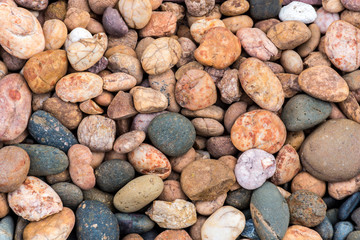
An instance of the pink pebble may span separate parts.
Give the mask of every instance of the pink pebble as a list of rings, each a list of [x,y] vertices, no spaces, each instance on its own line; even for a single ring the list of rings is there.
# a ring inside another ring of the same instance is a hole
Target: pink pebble
[[[328,12],[321,7],[317,11],[317,17],[314,23],[320,28],[320,32],[323,34],[325,34],[330,24],[335,21],[340,19],[339,14],[337,13],[332,13]]]
[[[263,183],[275,173],[276,167],[275,157],[271,154],[267,153],[266,151],[259,149],[250,149],[241,154],[239,158],[235,167],[235,174],[237,181],[241,187],[246,189],[251,190],[258,188],[263,185]]]

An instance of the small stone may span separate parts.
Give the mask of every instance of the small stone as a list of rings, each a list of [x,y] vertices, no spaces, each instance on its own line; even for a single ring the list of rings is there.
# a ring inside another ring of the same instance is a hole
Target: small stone
[[[352,195],[360,190],[360,175],[358,175],[353,178],[349,180],[340,182],[329,182],[328,185],[328,192],[330,196],[338,200],[341,200],[348,196]]]
[[[76,232],[79,239],[119,239],[119,227],[115,215],[103,203],[96,201],[86,200],[81,203],[77,209],[76,214]]]
[[[120,0],[118,3],[118,8],[122,16],[127,24],[130,28],[141,29],[145,27],[148,23],[150,20],[152,13],[152,8],[151,4],[149,0],[142,1],[136,0]]]
[[[307,227],[313,227],[321,223],[324,219],[326,215],[326,205],[324,201],[316,194],[307,190],[299,190],[292,194],[288,199],[290,214],[291,219],[290,220],[292,224],[300,224]]]
[[[104,192],[94,187],[95,188],[93,188],[89,190],[84,190],[82,191],[83,193],[84,200],[92,200],[100,202],[106,205],[106,207],[110,209],[113,212],[117,211],[113,204],[113,201],[114,195],[107,193]]]
[[[44,35],[45,39],[45,49],[51,50],[52,49],[60,49],[64,44],[66,40],[68,31],[66,25],[61,20],[57,19],[46,20],[43,26]]]
[[[83,200],[83,194],[80,188],[74,184],[66,182],[58,182],[51,186],[57,194],[58,194],[62,201],[64,206],[72,209],[76,209],[78,206]]]
[[[155,225],[155,224],[149,217],[144,214],[136,213],[116,213],[115,215],[118,221],[118,222],[120,229],[121,234],[134,233],[142,234],[143,233],[150,231]]]
[[[203,240],[213,240],[218,239],[229,240],[236,239],[241,233],[244,229],[245,225],[245,217],[243,213],[237,209],[233,207],[229,206],[224,206],[216,211],[206,220],[202,226],[201,231],[201,236]]]
[[[215,4],[215,0],[202,0],[198,1],[192,0],[185,0],[185,3],[187,11],[190,15],[195,16],[203,16],[207,14],[214,8]]]
[[[154,240],[192,240],[192,239],[189,235],[185,230],[165,230],[165,231],[158,235]]]
[[[356,192],[358,193],[355,193],[351,196],[343,203],[341,205],[339,209],[338,216],[339,219],[343,221],[346,220],[358,205],[360,202],[360,192]]]
[[[71,31],[77,27],[86,28],[90,20],[90,15],[88,12],[78,8],[68,8],[68,9],[65,16],[64,22],[70,32]]]
[[[38,221],[56,213],[60,212],[63,208],[62,202],[60,198],[57,194],[51,187],[41,180],[35,177],[28,176],[25,181],[19,188],[12,192],[8,194],[8,200],[10,208],[19,216],[30,221]]]
[[[334,227],[334,235],[333,240],[345,240],[348,235],[354,230],[354,227],[351,222],[347,221],[341,221],[337,223],[336,223]]]
[[[116,95],[112,100],[108,108],[107,113],[110,118],[115,120],[124,119],[130,118],[138,113],[135,108],[134,106],[133,99],[130,93],[119,91]]]
[[[289,4],[281,8],[280,12],[279,13],[279,17],[281,21],[299,21],[304,23],[307,24],[314,22],[317,16],[315,9],[309,4],[297,1],[294,1]]]
[[[329,217],[325,217],[325,219],[318,225],[313,229],[318,232],[322,238],[324,240],[332,240],[334,232],[333,226],[332,225],[328,218]]]
[[[335,21],[340,19],[340,17],[338,13],[332,13],[327,11],[322,7],[323,8],[319,8],[316,13],[317,13],[317,17],[315,21],[315,24],[320,28],[320,32],[323,34],[325,34],[329,26]]]
[[[249,208],[250,204],[251,195],[252,191],[243,188],[239,188],[239,189],[233,191],[229,191],[226,198],[225,203],[238,209],[243,210]]]
[[[355,231],[351,232],[347,237],[346,240],[359,240],[360,238],[360,231]]]
[[[250,16],[255,19],[258,20],[268,19],[270,18],[277,17],[280,11],[281,7],[282,1],[276,0],[267,1],[265,2],[261,0],[250,0]]]
[[[150,19],[148,23],[145,27],[141,29],[139,33],[140,37],[164,37],[173,35],[175,33],[177,20],[176,16],[174,13],[167,11],[157,12],[159,11],[153,11]]]
[[[234,155],[238,152],[234,145],[232,144],[230,136],[219,136],[217,137],[213,137],[209,138],[206,142],[206,147],[212,157],[216,158],[216,159],[226,155]]]
[[[355,0],[341,0],[341,2],[346,9],[353,11],[360,11],[360,5],[359,1]]]
[[[14,222],[11,216],[6,216],[0,220],[0,239],[5,240],[12,240],[14,236],[14,228],[15,230]]]
[[[190,202],[181,199],[177,199],[173,202],[160,201],[158,200],[154,201],[152,205],[146,213],[149,217],[161,227],[171,229],[179,229],[188,227],[196,223],[196,210],[194,204]]]
[[[121,16],[118,10],[110,6],[105,9],[102,19],[103,26],[106,32],[107,33],[116,37],[121,37],[125,35],[129,31],[128,27]]]
[[[190,32],[193,39],[198,43],[200,43],[204,38],[206,34],[206,32],[212,28],[217,27],[225,27],[225,24],[219,19],[211,19],[203,18],[205,19],[200,19],[193,23],[190,28]]]
[[[286,232],[284,237],[283,240],[305,240],[309,239],[314,240],[322,240],[323,238],[315,231],[309,228],[299,225],[292,225],[294,226],[290,226]]]
[[[142,86],[138,86],[131,89],[130,94],[132,95],[134,103],[134,106],[137,111],[141,113],[148,113],[159,112],[166,109],[168,106],[168,100],[165,95],[158,91],[151,88],[141,87]]]

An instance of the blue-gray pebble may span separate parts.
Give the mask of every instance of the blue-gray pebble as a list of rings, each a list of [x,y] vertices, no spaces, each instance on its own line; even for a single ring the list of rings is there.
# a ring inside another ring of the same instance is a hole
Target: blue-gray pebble
[[[11,216],[7,216],[0,220],[0,240],[12,240],[14,235],[14,231],[15,225],[14,227],[14,222]]]
[[[337,218],[338,214],[338,210],[337,208],[334,208],[327,210],[326,215],[333,226],[339,221],[338,216]]]
[[[239,238],[243,237],[244,238],[248,238],[252,240],[260,240],[260,239],[255,229],[254,223],[252,219],[246,220],[245,227]]]
[[[76,209],[78,206],[83,200],[83,193],[79,187],[74,184],[66,182],[60,182],[51,186],[57,194],[58,194],[62,201],[64,206],[74,209]]]
[[[360,202],[360,192],[356,192],[348,198],[346,200],[340,207],[338,213],[338,218],[343,221],[347,219],[358,205]]]
[[[334,227],[334,235],[333,240],[346,240],[347,236],[354,230],[354,227],[350,222],[346,221],[341,221],[337,223],[336,223]]]
[[[356,225],[359,230],[360,228],[360,208],[359,206],[356,210],[355,209],[351,215],[351,219]]]
[[[333,227],[331,223],[327,217],[325,217],[325,218],[320,224],[315,227],[314,226],[314,230],[318,232],[322,238],[324,240],[332,240],[334,232],[334,231]]]
[[[15,146],[20,147],[25,150],[28,154],[30,158],[30,166],[29,175],[38,176],[46,176],[60,173],[67,169],[69,165],[69,161],[67,156],[64,152],[57,148],[50,146],[43,145],[39,144],[19,144]]]
[[[148,135],[151,141],[154,145],[156,147],[165,154],[169,156],[179,156],[184,154],[191,148],[194,143],[196,135],[195,129],[190,120],[180,114],[176,113],[166,113],[158,116],[153,119],[150,123],[148,130]]]
[[[115,216],[106,205],[100,202],[91,200],[84,200],[79,206],[76,212],[76,229],[78,240],[97,240],[101,239],[114,240],[119,240],[120,234],[119,227]]]
[[[105,161],[95,170],[96,182],[100,189],[106,192],[116,192],[130,181],[135,177],[135,170],[129,162],[122,160],[117,160],[113,160]]]
[[[242,188],[236,190],[228,192],[227,197],[225,201],[226,204],[234,207],[241,210],[249,208],[250,204],[251,195],[252,191]]]
[[[269,182],[265,182],[262,186],[254,191],[251,198],[250,207],[252,218],[254,221],[256,231],[261,239],[282,239],[288,227],[290,219],[289,209],[288,204],[275,185]]]
[[[300,94],[291,98],[285,105],[281,114],[281,118],[285,125],[287,130],[292,131],[299,131],[307,129],[315,126],[323,121],[330,115],[332,108],[330,103],[322,101],[305,94]]]
[[[37,142],[41,144],[55,147],[65,152],[67,152],[71,146],[78,143],[74,135],[54,117],[50,114],[41,110],[37,110],[39,111],[34,112],[30,118],[28,125],[28,130],[30,134],[35,140]]]
[[[155,224],[147,215],[138,213],[116,213],[115,215],[118,221],[121,233],[123,234],[136,233],[141,234],[149,231],[153,229],[155,225]]]

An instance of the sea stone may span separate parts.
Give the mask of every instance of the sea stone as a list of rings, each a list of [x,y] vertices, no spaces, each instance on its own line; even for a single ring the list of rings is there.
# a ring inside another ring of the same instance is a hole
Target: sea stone
[[[7,141],[16,139],[26,128],[31,114],[31,92],[26,83],[23,77],[19,74],[10,74],[0,79],[0,113],[0,141]]]
[[[346,82],[333,68],[326,66],[315,66],[302,71],[298,78],[298,82],[301,89],[308,94],[314,97],[324,101],[335,102],[342,102],[348,97],[349,93],[349,88]]]
[[[176,28],[177,19],[175,14],[169,11],[162,11],[164,12],[157,11],[152,13],[152,14],[150,19],[148,23],[145,27],[141,29],[139,33],[140,37],[162,37],[174,35]]]
[[[325,52],[330,60],[336,67],[342,71],[349,72],[353,71],[359,68],[360,64],[360,42],[357,40],[360,39],[360,30],[351,24],[342,20],[339,20],[334,22],[329,26],[325,36]],[[344,39],[348,39],[345,42]]]
[[[141,113],[148,113],[159,112],[166,109],[168,106],[168,100],[164,94],[157,90],[151,88],[139,86],[135,86],[137,87],[132,88],[130,92],[133,98],[134,106],[136,110],[137,111]]]
[[[149,0],[120,0],[118,3],[118,7],[121,14],[127,24],[130,28],[141,29],[145,27],[148,23],[150,20],[152,13],[152,8],[151,4]]]
[[[316,232],[316,231],[306,227],[299,225],[292,225],[294,226],[290,226],[286,232],[284,237],[283,240],[304,240],[308,239],[315,240],[320,240],[324,239],[320,236],[320,234]]]
[[[302,145],[299,155],[304,168],[312,175],[320,180],[332,182],[337,181],[343,181],[348,180],[356,176],[360,170],[360,164],[358,148],[357,146],[360,141],[360,125],[353,121],[346,119],[338,119],[334,120],[329,120],[320,126],[308,136]],[[319,161],[319,159],[323,159],[323,161]]]
[[[262,186],[254,191],[251,198],[250,209],[252,218],[254,222],[255,227],[260,239],[282,239],[288,227],[290,218],[288,205],[276,186],[269,182],[265,182]]]
[[[208,201],[216,199],[220,195],[228,191],[235,182],[235,176],[232,170],[224,164],[218,161],[209,159],[201,159],[193,162],[187,165],[182,171],[180,180],[181,186],[185,194],[192,200],[199,200]]]
[[[283,7],[282,8],[279,13],[279,17],[281,21],[291,21],[289,20],[304,22],[302,23],[308,24],[314,22],[317,16],[317,14],[314,8],[309,4],[297,1],[294,1],[289,4]]]
[[[209,13],[214,8],[215,4],[215,0],[202,0],[198,1],[194,0],[185,0],[185,4],[187,9],[187,11],[190,15],[198,17],[203,16]]]
[[[46,218],[38,222],[32,222],[27,225],[24,230],[23,235],[23,239],[33,239],[37,238],[42,239],[67,239],[71,232],[75,224],[75,215],[71,209],[64,207],[62,211]]]
[[[269,178],[274,174],[276,169],[275,158],[273,155],[268,153],[263,150],[259,149],[249,149],[240,155],[237,161],[235,168],[235,173],[237,181],[240,185],[242,187],[246,189],[251,190],[255,189],[259,187]]]
[[[158,200],[154,201],[150,208],[148,209],[146,213],[153,221],[157,223],[160,227],[170,229],[180,229],[184,228],[189,227],[195,223],[197,219],[196,214],[196,209],[194,204],[190,202],[186,201],[182,199],[176,199],[175,201],[171,202],[162,201]]]
[[[265,1],[259,0],[250,0],[250,13],[251,17],[257,20],[261,20],[270,18],[277,17],[280,10],[282,1],[276,0]]]
[[[315,21],[315,24],[320,28],[320,32],[325,35],[328,28],[331,24],[333,22],[340,19],[340,17],[338,13],[332,13],[327,11],[322,7],[317,10],[317,17]]]
[[[123,119],[127,119],[137,114],[138,113],[135,108],[131,94],[120,90],[112,100],[109,106],[108,105],[107,113],[110,118],[116,120]]]
[[[198,20],[191,25],[190,30],[191,35],[194,40],[199,43],[203,40],[205,36],[207,31],[212,28],[217,27],[225,27],[225,24],[219,19],[211,19],[206,18]]]
[[[285,126],[279,117],[275,114],[269,111],[265,110],[253,110],[242,115],[237,119],[232,127],[231,132],[231,140],[235,147],[241,151],[245,151],[252,148],[258,148],[268,152],[272,154],[280,150],[286,139],[286,131]]]
[[[165,154],[167,155],[176,157],[184,154],[191,148],[194,143],[196,134],[194,127],[189,120],[185,117],[179,114],[175,113],[166,113],[158,116],[153,119],[150,124],[148,128],[148,135],[151,141],[154,145],[156,147]]]
[[[322,122],[329,117],[332,109],[331,104],[311,97],[305,94],[298,94],[290,99],[286,104],[283,109],[281,114],[281,118],[285,125],[288,131],[298,131],[307,129],[313,127]]]
[[[2,32],[0,39],[0,44],[4,49],[6,51],[12,55],[21,59],[28,59],[34,55],[43,51],[45,47],[45,40],[41,25],[34,15],[29,11],[23,8],[13,7],[7,4],[0,4],[0,15],[2,16],[0,19],[0,32]]]
[[[224,27],[216,27],[209,29],[203,39],[201,40],[200,45],[194,52],[194,56],[197,61],[204,65],[213,67],[217,69],[223,69],[228,67],[235,62],[240,55],[241,51],[241,46],[240,41],[231,31]]]
[[[7,146],[0,149],[0,167],[2,170],[0,174],[0,192],[11,192],[19,188],[23,182],[24,182],[29,171],[30,165],[30,159],[28,154],[22,149],[18,147],[14,146]]]
[[[8,216],[6,216],[0,220],[0,238],[3,240],[12,240],[14,236],[14,232],[15,226],[13,219],[9,214]]]
[[[257,28],[242,28],[237,31],[236,35],[240,40],[241,44],[244,49],[250,56],[255,57],[263,61],[267,61],[278,54],[278,50],[277,48],[270,40],[263,31]]]
[[[284,100],[284,92],[281,84],[279,80],[269,67],[264,63],[260,60],[256,58],[248,58],[240,65],[239,72],[239,77],[241,85],[244,90],[251,99],[261,107],[270,111],[278,111],[283,104]]]
[[[192,239],[188,233],[184,230],[166,230],[157,235],[156,238],[153,240],[192,240]],[[137,240],[138,239],[133,239],[135,240]],[[133,240],[132,239],[128,239],[131,240]],[[124,240],[126,240],[125,238]]]
[[[201,236],[203,240],[218,239],[229,240],[236,239],[241,233],[244,229],[246,220],[245,221],[245,216],[242,212],[235,208],[230,206],[224,206],[219,209],[212,214],[204,223],[201,228]]]
[[[286,22],[281,22],[271,27],[267,32],[267,36],[278,48],[282,50],[293,49],[302,44],[311,38],[311,32],[309,28],[303,23],[299,21],[284,21]]]
[[[117,37],[121,37],[125,35],[128,31],[129,30],[126,24],[120,14],[118,10],[110,6],[105,9],[102,19],[103,26],[106,32],[110,35]]]
[[[145,233],[153,229],[155,225],[155,224],[147,215],[140,213],[116,213],[115,215],[118,221],[120,229],[120,232],[123,234],[132,233],[136,233],[140,234]]]
[[[29,176],[21,186],[16,190],[8,194],[8,200],[10,208],[18,215],[27,220],[32,221],[38,221],[56,213],[60,212],[63,208],[62,202],[60,198],[57,194],[51,187],[41,180],[35,177]]]
[[[341,0],[341,2],[346,9],[353,11],[360,11],[360,2],[357,0]]]

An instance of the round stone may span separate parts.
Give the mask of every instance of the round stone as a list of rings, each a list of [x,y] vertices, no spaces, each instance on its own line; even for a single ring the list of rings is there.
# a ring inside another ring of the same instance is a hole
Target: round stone
[[[353,121],[346,119],[338,119],[334,120],[329,120],[320,126],[308,136],[302,145],[299,155],[303,166],[309,173],[320,180],[333,182],[340,181],[346,181],[356,176],[360,171],[360,151],[359,147],[360,141],[360,125]]]
[[[60,182],[51,186],[57,194],[58,194],[62,201],[64,206],[72,209],[76,209],[78,206],[83,200],[83,194],[80,188],[74,184],[66,182]]]
[[[289,4],[285,6],[280,10],[279,17],[281,21],[289,21],[291,20],[303,22],[303,23],[308,24],[314,22],[317,16],[315,9],[309,4],[297,1],[294,1]]]
[[[148,131],[148,135],[151,141],[154,145],[156,147],[165,154],[171,156],[179,156],[184,154],[191,148],[195,141],[196,134],[195,129],[190,120],[183,116],[177,113],[166,113],[158,116],[152,120],[149,126]]]

